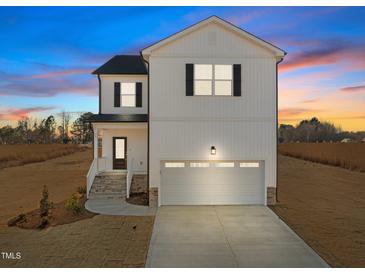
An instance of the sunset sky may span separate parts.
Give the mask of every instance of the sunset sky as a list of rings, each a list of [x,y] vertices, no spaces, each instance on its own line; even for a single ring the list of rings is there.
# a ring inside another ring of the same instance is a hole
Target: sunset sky
[[[111,7],[107,8],[93,7],[54,7],[48,8],[30,7],[22,8],[0,7],[0,125],[9,124],[23,116],[40,117],[58,113],[63,110],[74,112],[98,111],[98,86],[96,77],[89,73],[116,54],[136,54],[142,48],[211,15],[217,15],[274,44],[288,52],[285,61],[279,65],[279,122],[294,124],[301,120],[315,116],[322,120],[330,121],[346,130],[365,130],[365,8],[361,7],[203,7]]]

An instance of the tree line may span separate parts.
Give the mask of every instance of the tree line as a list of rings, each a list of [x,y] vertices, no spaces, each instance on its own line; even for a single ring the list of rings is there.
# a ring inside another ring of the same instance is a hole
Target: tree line
[[[71,123],[71,114],[66,112],[60,112],[58,123],[53,115],[41,120],[35,120],[31,118],[23,118],[17,122],[17,126],[13,127],[8,125],[0,128],[0,144],[43,144],[62,143],[87,144],[92,142],[93,134],[91,125],[86,120],[94,113],[88,112],[82,114]],[[294,142],[339,142],[347,138],[355,142],[360,142],[365,140],[365,131],[354,132],[342,131],[340,127],[336,127],[334,124],[327,122],[321,122],[315,117],[309,120],[303,120],[296,126],[285,124],[280,124],[278,131],[279,143]]]
[[[88,112],[82,114],[71,123],[71,115],[67,112],[61,112],[59,115],[59,121],[56,121],[55,117],[51,115],[44,119],[38,120],[26,117],[18,121],[16,126],[7,125],[0,128],[0,144],[46,144],[61,143],[65,144],[69,143],[80,144],[86,144],[91,143],[93,136],[92,127],[86,120],[94,113]]]
[[[279,143],[296,142],[340,142],[345,139],[354,142],[363,142],[365,137],[365,131],[354,132],[342,131],[341,127],[337,127],[333,124],[328,122],[321,122],[314,116],[311,120],[302,120],[299,124],[295,126],[286,124],[280,124],[278,132]]]

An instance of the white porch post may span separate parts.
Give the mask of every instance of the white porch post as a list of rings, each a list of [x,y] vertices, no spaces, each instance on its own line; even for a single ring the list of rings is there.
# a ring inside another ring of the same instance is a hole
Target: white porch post
[[[96,128],[94,128],[94,159],[98,158],[98,129]]]

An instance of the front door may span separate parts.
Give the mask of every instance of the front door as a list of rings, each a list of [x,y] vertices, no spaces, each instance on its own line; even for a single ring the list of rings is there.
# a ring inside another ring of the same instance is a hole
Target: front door
[[[113,137],[113,169],[127,169],[127,138],[125,137]]]

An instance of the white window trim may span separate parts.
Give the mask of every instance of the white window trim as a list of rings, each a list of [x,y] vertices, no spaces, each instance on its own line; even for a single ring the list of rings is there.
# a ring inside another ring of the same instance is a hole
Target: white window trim
[[[195,69],[195,65],[212,65],[212,79],[196,79],[194,74],[193,84],[194,92],[194,96],[209,96],[228,97],[233,96],[233,65],[231,64],[194,64],[194,71]],[[228,80],[220,79],[215,79],[215,66],[218,65],[229,65],[231,66],[232,74],[232,79]],[[230,95],[216,95],[215,92],[215,81],[219,82],[220,81],[225,82],[230,81],[231,83],[231,91]],[[196,84],[195,86],[196,81],[211,81],[211,86],[212,94],[208,95],[198,94],[196,94]]]
[[[137,102],[136,93],[136,82],[120,82],[120,106],[124,108],[136,108],[136,100]],[[122,85],[124,84],[134,84],[134,95],[132,94],[122,94],[122,90],[123,92]],[[125,96],[133,96],[135,97],[134,106],[123,106],[123,97]]]

